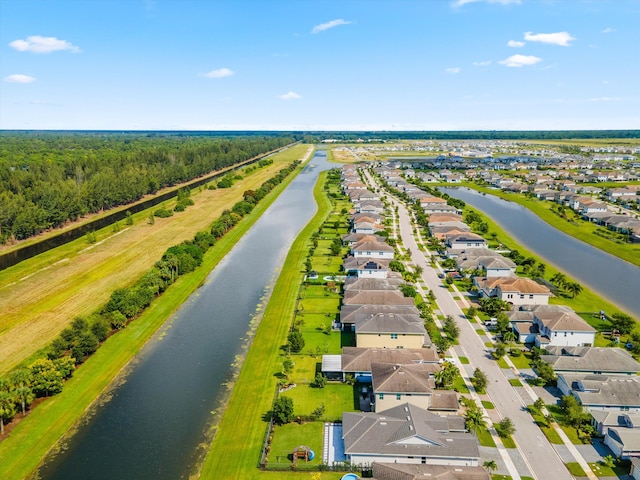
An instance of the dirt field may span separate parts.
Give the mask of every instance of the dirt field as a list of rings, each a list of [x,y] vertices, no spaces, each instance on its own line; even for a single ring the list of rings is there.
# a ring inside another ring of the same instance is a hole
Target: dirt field
[[[222,211],[241,199],[244,190],[256,188],[291,160],[306,158],[312,147],[300,145],[273,156],[274,163],[251,174],[228,189],[207,190],[191,192],[196,204],[169,218],[156,218],[153,225],[147,224],[148,213],[142,212],[134,216],[134,226],[123,226],[120,232],[114,233],[112,227],[108,227],[98,233],[98,243],[91,245],[81,239],[0,272],[0,374],[4,373],[42,348],[77,316],[87,315],[105,303],[114,289],[131,284],[153,265],[167,248],[184,240],[192,238],[197,231],[204,230]],[[166,203],[170,209],[175,205],[175,199]]]

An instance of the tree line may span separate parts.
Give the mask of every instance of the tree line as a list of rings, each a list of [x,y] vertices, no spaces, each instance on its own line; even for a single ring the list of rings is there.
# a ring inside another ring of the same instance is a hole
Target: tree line
[[[77,317],[41,352],[42,356],[27,366],[11,371],[7,378],[0,378],[0,434],[4,431],[5,424],[12,420],[19,410],[24,414],[35,398],[51,396],[61,392],[65,380],[71,377],[75,368],[93,354],[110,335],[124,328],[147,308],[154,298],[160,295],[181,276],[193,271],[200,265],[207,250],[246,215],[270,192],[302,163],[298,160],[281,170],[257,189],[244,191],[243,200],[238,202],[229,210],[225,210],[218,219],[214,221],[208,230],[196,233],[194,238],[168,248],[152,268],[130,287],[116,289],[102,308],[85,318]]]
[[[186,181],[219,169],[233,165],[257,155],[279,148],[296,140],[293,135],[277,134],[258,136],[226,136],[187,135],[172,133],[145,134],[23,132],[0,132],[0,243],[24,239],[83,216],[133,202],[162,188]]]

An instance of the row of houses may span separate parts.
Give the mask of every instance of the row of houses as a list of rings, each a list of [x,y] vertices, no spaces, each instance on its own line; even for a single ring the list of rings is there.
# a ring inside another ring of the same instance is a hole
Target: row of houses
[[[391,270],[388,265],[394,260],[394,250],[383,235],[384,205],[377,195],[360,182],[355,166],[344,166],[342,174],[343,191],[352,200],[351,231],[342,239],[349,248],[349,254],[344,260],[344,269],[347,275],[340,315],[336,326],[344,331],[355,333],[355,346],[343,347],[342,355],[323,355],[322,371],[328,378],[345,381],[351,377],[361,387],[359,395],[360,412],[344,412],[342,420],[342,437],[346,459],[353,464],[372,464],[374,478],[385,479],[414,478],[413,472],[454,475],[450,478],[489,479],[488,475],[478,466],[480,456],[477,438],[467,431],[462,417],[458,416],[459,400],[456,392],[436,389],[434,375],[441,369],[439,357],[431,342],[413,298],[404,296],[399,288],[404,282],[401,275]]]

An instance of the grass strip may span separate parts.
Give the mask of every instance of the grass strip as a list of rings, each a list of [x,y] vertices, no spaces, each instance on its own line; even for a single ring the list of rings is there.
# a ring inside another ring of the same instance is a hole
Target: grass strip
[[[575,477],[585,477],[587,476],[580,464],[576,462],[570,462],[565,464],[565,465],[571,474]]]
[[[287,334],[294,315],[296,296],[302,277],[303,265],[308,251],[307,243],[312,233],[318,229],[330,211],[331,205],[322,188],[327,174],[322,172],[314,189],[314,196],[318,205],[318,211],[293,243],[284,264],[253,341],[234,387],[231,397],[208,454],[201,469],[201,478],[254,478],[259,475],[257,467],[266,429],[266,422],[261,417],[271,409],[277,381],[273,374],[281,369],[278,355],[280,347],[285,343]]]
[[[17,425],[8,437],[0,445],[0,477],[4,480],[21,480],[30,476],[61,437],[78,422],[97,397],[106,389],[115,377],[131,360],[149,339],[201,284],[213,269],[293,180],[307,162],[297,168],[244,218],[205,254],[202,265],[192,273],[181,277],[158,298],[134,321],[124,330],[112,336],[79,368],[65,385],[63,392],[46,400]]]
[[[513,379],[509,379],[509,382],[512,386],[517,387],[522,387],[522,384],[519,379],[515,378],[511,378]]]
[[[505,448],[512,449],[516,448],[516,444],[511,435],[506,437],[501,437],[501,440]]]

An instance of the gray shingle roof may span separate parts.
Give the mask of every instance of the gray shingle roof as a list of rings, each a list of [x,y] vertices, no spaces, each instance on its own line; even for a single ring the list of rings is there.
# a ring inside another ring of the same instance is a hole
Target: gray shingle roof
[[[435,382],[432,376],[434,372],[440,370],[439,364],[404,364],[372,363],[371,367],[372,375],[372,382],[374,393],[404,393],[431,394],[435,388]]]
[[[491,480],[490,474],[486,470],[479,466],[475,467],[438,465],[414,464],[390,463],[383,463],[375,462],[372,464],[373,476],[373,480],[423,480],[427,479],[442,480]]]
[[[459,429],[464,423],[464,418],[453,415],[440,416],[407,403],[380,413],[343,413],[343,436],[346,455],[367,454],[386,456],[409,456],[478,459],[480,455],[476,437]]]
[[[425,362],[423,363],[437,364],[439,357],[436,350],[428,348],[416,349],[384,349],[349,347],[343,347],[343,351],[341,359],[343,372],[371,372],[372,363],[408,364]]]
[[[547,347],[548,355],[542,355],[541,359],[550,364],[556,372],[589,372],[593,373],[597,372],[604,373],[635,373],[640,372],[640,364],[627,352],[619,348],[585,347]]]

